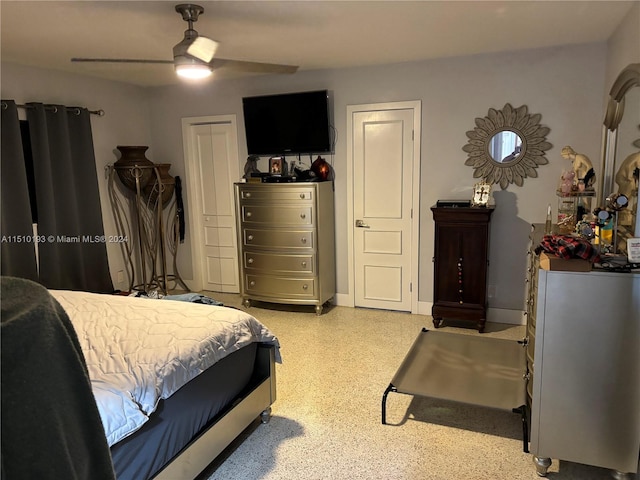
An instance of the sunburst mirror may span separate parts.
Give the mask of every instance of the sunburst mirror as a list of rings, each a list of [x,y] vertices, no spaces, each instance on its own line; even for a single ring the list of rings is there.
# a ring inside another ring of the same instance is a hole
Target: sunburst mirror
[[[511,182],[521,187],[526,177],[537,177],[537,167],[548,163],[544,153],[553,146],[545,140],[550,128],[540,125],[541,114],[529,114],[526,104],[514,109],[508,102],[501,111],[490,108],[486,117],[475,119],[476,128],[467,132],[468,142],[462,149],[469,154],[465,164],[474,168],[474,178],[480,178],[490,184],[497,183],[504,191]]]

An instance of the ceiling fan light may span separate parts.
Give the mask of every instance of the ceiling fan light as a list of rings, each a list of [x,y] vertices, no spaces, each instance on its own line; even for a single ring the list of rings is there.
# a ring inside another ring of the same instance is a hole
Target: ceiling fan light
[[[180,64],[175,66],[175,68],[177,75],[183,78],[190,79],[202,79],[210,76],[212,73],[211,67],[209,65],[198,63],[192,64]]]

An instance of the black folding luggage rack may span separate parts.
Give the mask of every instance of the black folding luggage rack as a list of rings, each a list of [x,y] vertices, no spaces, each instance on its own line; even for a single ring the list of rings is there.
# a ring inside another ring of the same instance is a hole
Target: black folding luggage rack
[[[524,341],[519,341],[444,332],[436,332],[423,328],[384,393],[382,399],[382,423],[386,425],[386,402],[389,392],[393,392],[434,398],[506,410],[521,414],[523,429],[523,450],[528,454],[528,411],[526,403],[526,352]]]

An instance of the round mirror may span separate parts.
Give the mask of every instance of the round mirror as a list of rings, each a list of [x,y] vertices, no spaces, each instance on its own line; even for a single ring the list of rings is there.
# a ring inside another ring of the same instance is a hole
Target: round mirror
[[[511,162],[520,158],[522,147],[522,138],[513,131],[505,130],[495,134],[491,139],[488,146],[489,150],[489,154],[494,161],[501,163]]]
[[[488,184],[498,183],[503,190],[511,183],[522,186],[525,177],[537,177],[537,166],[549,163],[544,154],[553,146],[546,141],[546,135],[550,132],[549,128],[540,125],[541,114],[530,115],[526,105],[516,108],[507,103],[502,110],[489,109],[487,117],[475,119],[476,126],[474,130],[466,132],[469,141],[462,149],[469,154],[465,164],[474,168],[474,178],[481,178]]]

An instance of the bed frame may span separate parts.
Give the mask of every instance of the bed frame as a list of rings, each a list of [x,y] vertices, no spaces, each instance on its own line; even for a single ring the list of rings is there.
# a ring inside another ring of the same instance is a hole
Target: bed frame
[[[216,417],[213,422],[154,476],[154,480],[194,479],[234,440],[259,416],[263,424],[270,422],[271,406],[276,399],[275,352],[275,347],[264,344],[260,344],[256,353],[257,357],[253,377],[247,393],[232,401],[229,408]]]

